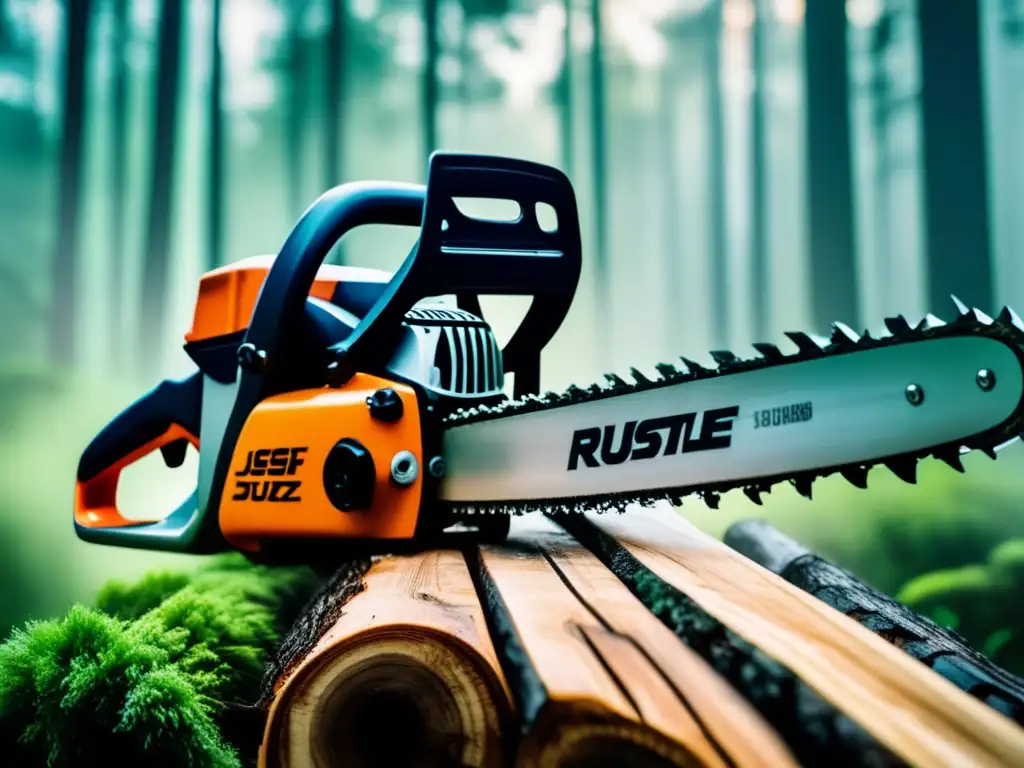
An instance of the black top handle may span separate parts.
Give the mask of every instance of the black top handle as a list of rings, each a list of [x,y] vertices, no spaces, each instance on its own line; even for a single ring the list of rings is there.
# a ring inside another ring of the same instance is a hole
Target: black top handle
[[[503,352],[504,369],[515,374],[516,395],[539,392],[540,353],[557,331],[571,307],[580,276],[582,260],[577,204],[571,183],[563,173],[549,166],[513,158],[441,152],[431,154],[419,241],[380,298],[353,333],[333,349],[338,365],[347,372],[383,365],[402,316],[417,301],[428,296],[455,294],[463,306],[479,312],[478,295],[533,295],[531,307]],[[510,221],[480,220],[460,212],[455,198],[509,199],[519,205],[519,217]],[[557,221],[550,230],[541,226],[538,205],[549,205]]]

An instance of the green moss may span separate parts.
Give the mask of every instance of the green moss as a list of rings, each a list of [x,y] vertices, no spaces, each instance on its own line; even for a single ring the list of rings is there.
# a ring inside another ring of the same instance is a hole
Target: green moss
[[[1024,588],[1024,539],[1015,539],[1003,543],[994,548],[984,563],[932,572],[910,580],[896,595],[897,599],[917,611],[929,616],[938,623],[956,629],[974,646],[990,657],[996,663],[1017,674],[1024,674],[1024,614],[1020,609],[1020,596]]]
[[[134,584],[111,583],[102,590],[93,608],[76,605],[62,619],[29,623],[0,647],[0,748],[19,765],[69,766],[123,760],[131,764],[209,766],[240,766],[255,744],[230,744],[220,728],[234,706],[255,701],[267,657],[319,581],[308,568],[274,569],[252,566],[238,555],[216,558],[189,573],[153,572]]]

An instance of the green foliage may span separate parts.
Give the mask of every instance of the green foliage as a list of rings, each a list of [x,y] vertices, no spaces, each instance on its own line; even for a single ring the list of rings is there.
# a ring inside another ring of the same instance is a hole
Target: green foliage
[[[996,663],[1017,674],[1024,674],[1024,613],[1021,609],[1020,597],[1024,590],[1024,538],[1005,542],[994,548],[985,563],[935,571],[910,580],[897,594],[897,599],[941,624],[960,632],[970,644],[991,658]]]
[[[0,747],[20,765],[70,766],[115,761],[150,765],[239,766],[252,746],[227,743],[222,727],[237,706],[256,699],[261,676],[269,654],[319,581],[308,568],[275,569],[252,566],[239,555],[219,557],[190,573],[153,572],[134,584],[113,582],[100,591],[95,608],[75,605],[63,619],[33,622],[15,632],[0,648]]]

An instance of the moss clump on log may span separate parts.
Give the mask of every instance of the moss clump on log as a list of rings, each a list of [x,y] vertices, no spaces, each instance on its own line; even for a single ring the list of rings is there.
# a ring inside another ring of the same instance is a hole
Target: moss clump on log
[[[0,648],[0,747],[11,764],[63,766],[124,762],[158,767],[176,765],[234,767],[250,762],[258,747],[262,712],[248,705],[257,699],[263,669],[283,635],[319,582],[309,568],[271,569],[251,565],[238,555],[219,557],[190,573],[152,572],[135,584],[111,583],[99,593],[94,608],[76,605],[61,619],[33,622],[14,632]]]

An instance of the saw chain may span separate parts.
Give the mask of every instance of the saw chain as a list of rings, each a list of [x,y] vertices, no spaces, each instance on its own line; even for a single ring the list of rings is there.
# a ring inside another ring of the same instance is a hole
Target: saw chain
[[[657,376],[650,378],[634,367],[630,372],[631,382],[616,374],[605,374],[608,383],[582,387],[571,385],[561,393],[549,392],[456,411],[443,418],[444,428],[564,407],[590,401],[697,380],[720,378],[738,373],[932,339],[965,336],[981,336],[996,339],[1013,348],[1024,365],[1024,322],[1014,310],[1006,306],[994,319],[952,297],[959,315],[949,324],[930,313],[913,326],[902,315],[884,319],[887,334],[858,334],[842,322],[833,323],[830,338],[816,337],[804,332],[786,332],[798,351],[787,355],[773,343],[753,343],[759,357],[741,358],[729,351],[719,350],[708,352],[716,366],[710,369],[682,356],[682,366],[664,363],[656,364]],[[1024,402],[1001,424],[962,441],[934,446],[917,452],[896,454],[869,462],[825,467],[810,471],[728,482],[589,496],[583,499],[525,500],[521,504],[506,502],[440,502],[453,515],[492,514],[517,515],[537,511],[554,514],[619,511],[632,504],[648,505],[668,501],[678,507],[686,496],[699,495],[711,507],[717,509],[722,493],[740,488],[755,504],[778,483],[790,482],[802,496],[811,499],[814,480],[838,474],[857,488],[866,488],[869,470],[881,464],[906,483],[916,483],[917,462],[933,456],[959,472],[965,472],[960,455],[977,449],[995,460],[997,448],[1024,434]]]

